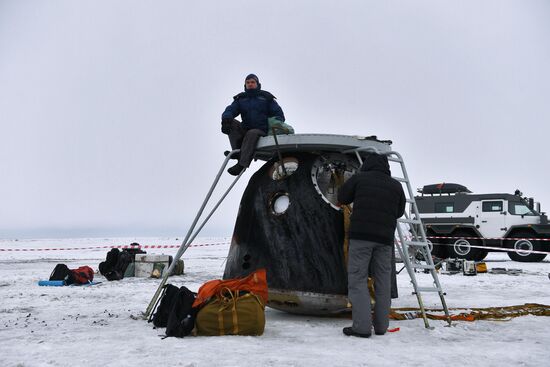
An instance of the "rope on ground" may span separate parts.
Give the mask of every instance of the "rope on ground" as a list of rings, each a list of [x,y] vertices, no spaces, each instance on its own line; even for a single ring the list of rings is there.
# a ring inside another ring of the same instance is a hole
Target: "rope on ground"
[[[472,322],[477,320],[500,321],[508,321],[516,317],[531,315],[536,316],[550,316],[550,306],[542,304],[530,303],[520,305],[499,307],[477,308],[449,308],[449,311],[463,311],[451,315],[451,321],[467,321]],[[392,308],[390,314],[390,318],[394,320],[408,320],[418,318],[423,318],[419,308]],[[443,312],[443,309],[426,309],[428,318],[434,320],[447,320],[445,315],[434,314],[428,312]]]

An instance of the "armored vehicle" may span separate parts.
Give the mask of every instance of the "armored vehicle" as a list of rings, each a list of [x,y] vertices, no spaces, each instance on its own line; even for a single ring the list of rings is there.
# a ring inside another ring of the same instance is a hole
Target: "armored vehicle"
[[[445,183],[425,186],[417,191],[421,194],[415,197],[422,221],[426,228],[426,234],[433,244],[432,254],[439,257],[453,257],[479,261],[485,258],[489,252],[501,248],[509,249],[508,254],[512,260],[523,262],[538,262],[545,258],[546,254],[537,252],[548,252],[550,248],[550,227],[547,216],[540,211],[540,204],[534,202],[533,198],[527,198],[517,189],[514,194],[503,193],[475,194],[462,185],[451,183]]]

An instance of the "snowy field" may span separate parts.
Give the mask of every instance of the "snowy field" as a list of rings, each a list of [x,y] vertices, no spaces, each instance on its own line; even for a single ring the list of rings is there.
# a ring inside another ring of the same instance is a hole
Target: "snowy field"
[[[159,282],[155,279],[129,278],[110,283],[98,274],[95,279],[103,283],[89,287],[38,287],[38,280],[48,278],[56,263],[65,263],[71,268],[89,264],[95,271],[109,249],[91,248],[80,250],[42,251],[24,252],[0,251],[0,366],[324,366],[550,366],[550,317],[525,316],[506,321],[455,322],[452,327],[446,327],[444,321],[430,321],[433,330],[425,329],[421,319],[390,322],[390,328],[400,327],[400,331],[366,339],[345,337],[340,330],[351,323],[349,319],[295,316],[266,308],[266,330],[262,337],[242,337],[238,336],[170,338],[162,339],[164,329],[155,329],[145,321],[130,318],[144,311]],[[502,274],[480,274],[474,277],[459,275],[440,275],[449,307],[485,307],[540,303],[550,305],[550,261],[531,264],[511,262],[505,254],[490,254],[487,260],[488,267],[520,268],[525,272],[518,276]],[[225,244],[190,248],[185,255],[185,275],[171,278],[170,282],[196,291],[204,281],[221,277],[229,246]],[[31,249],[89,247],[124,245],[136,241],[143,245],[179,245],[175,238],[128,238],[122,239],[0,240],[0,249]],[[418,307],[406,274],[404,270],[398,277],[400,298],[394,301],[394,307]],[[440,307],[438,295],[424,295],[427,307]],[[148,253],[175,255],[176,249],[147,249]],[[228,239],[203,238],[195,243],[221,243]],[[418,274],[420,279],[427,278],[426,274]]]

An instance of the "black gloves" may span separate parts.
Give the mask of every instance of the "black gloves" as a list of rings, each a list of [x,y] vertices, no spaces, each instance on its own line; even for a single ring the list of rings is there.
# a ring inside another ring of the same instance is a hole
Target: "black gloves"
[[[221,124],[221,132],[224,134],[229,134],[233,120],[232,118],[223,118]]]

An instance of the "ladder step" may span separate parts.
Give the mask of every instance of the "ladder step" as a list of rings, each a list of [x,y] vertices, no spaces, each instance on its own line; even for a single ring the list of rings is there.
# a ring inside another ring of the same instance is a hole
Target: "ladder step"
[[[406,202],[412,204],[416,203],[415,202],[415,200],[411,199],[406,199]]]
[[[392,176],[392,178],[400,182],[408,183],[408,180],[405,178],[400,177],[396,177]]]
[[[417,290],[419,292],[438,292],[442,291],[435,287],[417,287],[416,291]]]
[[[402,163],[403,161],[401,159],[393,157],[389,157],[389,155],[387,158],[389,161]]]
[[[419,220],[415,219],[409,219],[401,218],[397,220],[399,221],[397,222],[404,223],[413,224],[417,224],[419,225],[423,223]]]
[[[429,247],[427,243],[428,242],[414,241],[404,241],[405,245],[417,247]]]

